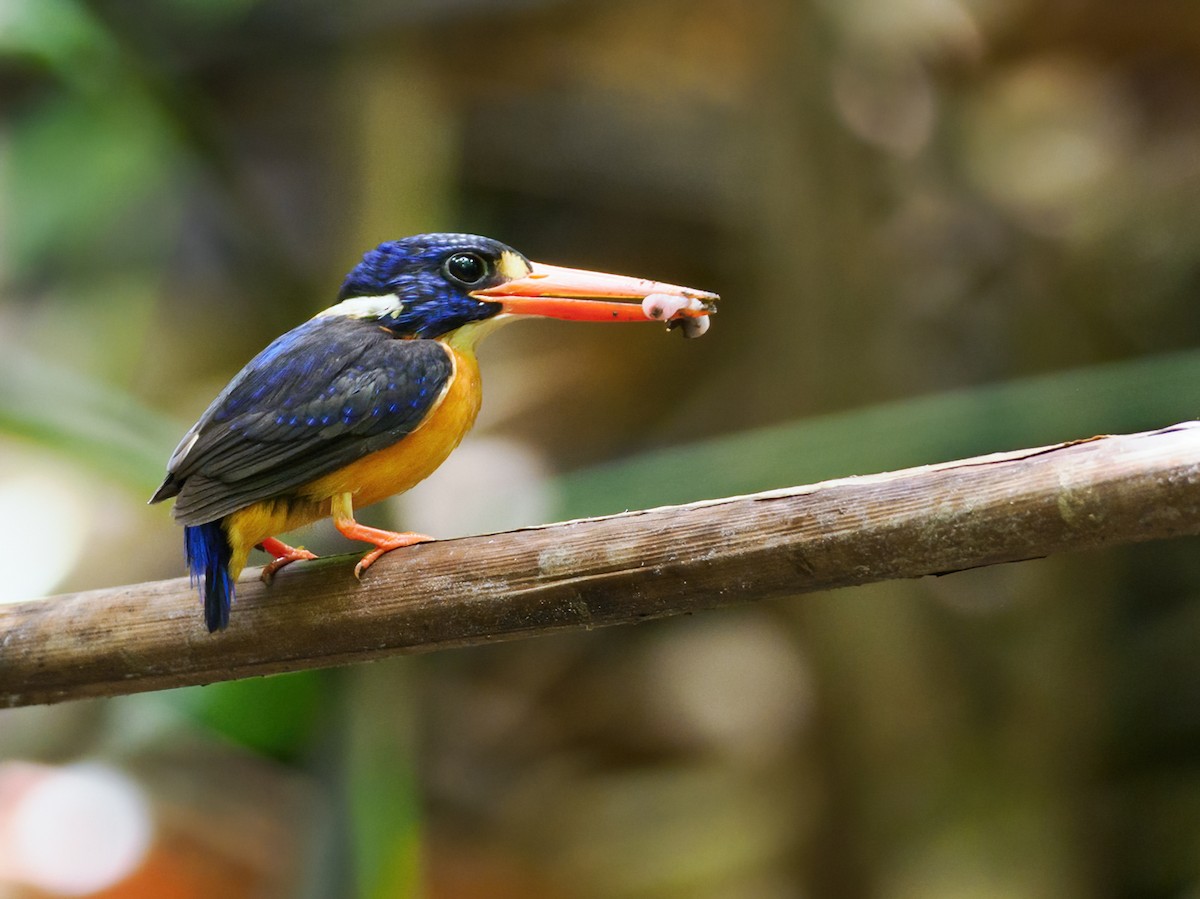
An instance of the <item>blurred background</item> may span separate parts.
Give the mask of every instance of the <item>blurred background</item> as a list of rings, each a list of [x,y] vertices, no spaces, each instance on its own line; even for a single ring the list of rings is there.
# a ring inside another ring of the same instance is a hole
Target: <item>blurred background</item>
[[[177,439],[231,375],[270,339],[333,302],[343,274],[377,242],[432,229],[484,232],[541,261],[628,273],[720,291],[725,301],[706,338],[688,342],[659,328],[532,323],[500,332],[483,348],[486,400],[477,430],[436,476],[371,519],[444,537],[782,486],[1175,422],[1200,412],[1200,8],[1188,0],[1058,0],[352,0],[0,0],[0,600],[182,575],[181,535],[165,507],[145,507]],[[0,896],[209,897],[701,897],[1200,897],[1200,573],[1194,541],[1178,541],[819,595],[626,628],[115,700],[0,712]],[[320,525],[295,539],[323,552],[350,548]]]

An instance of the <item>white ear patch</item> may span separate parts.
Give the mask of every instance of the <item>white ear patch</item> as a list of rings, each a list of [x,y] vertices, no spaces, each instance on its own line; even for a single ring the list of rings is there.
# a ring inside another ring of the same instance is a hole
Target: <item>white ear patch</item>
[[[526,277],[530,272],[530,266],[520,255],[512,251],[506,250],[502,254],[497,264],[497,272],[507,281]]]
[[[384,295],[349,298],[319,313],[316,317],[341,316],[356,318],[375,318],[388,314],[394,314],[401,311],[403,304],[397,294]]]

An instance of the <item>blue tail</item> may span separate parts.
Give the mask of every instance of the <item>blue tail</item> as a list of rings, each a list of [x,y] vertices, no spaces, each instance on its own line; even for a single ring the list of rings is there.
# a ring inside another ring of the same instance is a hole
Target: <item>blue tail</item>
[[[203,582],[201,593],[204,603],[205,621],[210,632],[223,629],[228,625],[231,607],[234,597],[234,583],[228,570],[233,552],[220,519],[200,525],[185,527],[185,546],[187,563],[193,585]]]

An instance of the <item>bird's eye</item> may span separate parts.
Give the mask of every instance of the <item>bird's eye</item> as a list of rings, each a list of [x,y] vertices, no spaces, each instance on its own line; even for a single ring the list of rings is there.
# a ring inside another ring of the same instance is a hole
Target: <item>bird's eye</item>
[[[489,272],[487,262],[479,255],[472,253],[456,253],[447,260],[444,267],[446,274],[452,279],[465,286],[471,287],[476,286],[488,276]]]

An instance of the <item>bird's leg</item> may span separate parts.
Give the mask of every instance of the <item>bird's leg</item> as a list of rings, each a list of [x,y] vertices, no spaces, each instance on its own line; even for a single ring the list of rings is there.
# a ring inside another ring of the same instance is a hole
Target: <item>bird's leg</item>
[[[394,532],[362,525],[354,519],[351,493],[342,493],[332,499],[332,515],[336,529],[347,538],[372,544],[375,548],[364,556],[355,567],[356,579],[381,556],[389,551],[419,543],[434,541],[434,537],[412,532]]]
[[[256,547],[274,556],[273,560],[263,568],[261,578],[264,583],[270,583],[277,571],[294,561],[313,560],[319,558],[315,554],[301,547],[292,547],[273,537],[265,540]]]

